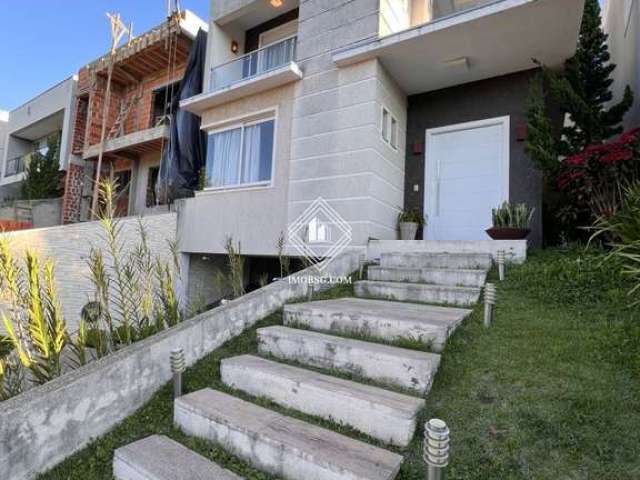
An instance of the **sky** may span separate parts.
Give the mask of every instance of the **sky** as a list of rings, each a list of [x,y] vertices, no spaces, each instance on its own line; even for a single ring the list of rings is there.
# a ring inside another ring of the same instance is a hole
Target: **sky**
[[[133,22],[134,33],[141,33],[162,22],[166,14],[166,0],[0,0],[0,89],[0,110],[12,110],[52,86],[77,72],[80,67],[106,53],[110,44],[110,30],[106,12],[119,12],[125,23]],[[194,12],[207,21],[209,0],[180,0],[181,6]]]
[[[107,52],[110,45],[110,28],[106,12],[119,12],[125,23],[133,22],[134,33],[142,33],[163,21],[166,16],[166,0],[0,0],[0,110],[12,110],[52,86],[77,72],[79,68]],[[207,22],[209,0],[180,0],[180,6],[193,11]]]

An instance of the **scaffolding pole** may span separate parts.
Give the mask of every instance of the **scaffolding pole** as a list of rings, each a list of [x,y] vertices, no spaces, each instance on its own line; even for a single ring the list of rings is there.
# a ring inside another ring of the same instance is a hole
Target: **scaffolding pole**
[[[121,19],[119,14],[113,14],[107,13],[111,26],[111,47],[108,59],[107,76],[107,80],[103,104],[101,124],[100,146],[96,168],[91,211],[91,219],[95,219],[97,214],[98,207],[100,175],[102,167],[102,163],[106,131],[106,126],[110,104],[111,90],[111,83],[114,64],[113,60],[114,55],[123,36],[130,31],[124,24]]]

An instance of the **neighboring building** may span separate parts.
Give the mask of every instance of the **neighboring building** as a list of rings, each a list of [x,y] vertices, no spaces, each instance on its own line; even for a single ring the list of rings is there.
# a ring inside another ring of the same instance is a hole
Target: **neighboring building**
[[[605,5],[603,16],[603,26],[605,31],[609,36],[608,44],[612,62],[617,65],[612,76],[613,80],[614,103],[621,100],[625,88],[628,84],[633,91],[635,98],[634,105],[625,117],[624,124],[626,129],[640,127],[640,0],[608,0]]]
[[[530,79],[535,73],[533,58],[557,69],[575,52],[584,0],[338,0],[301,2],[294,0],[217,0],[211,3],[205,92],[181,103],[182,108],[202,116],[202,128],[209,133],[205,188],[180,204],[178,217],[181,249],[199,259],[202,253],[223,253],[227,235],[240,242],[244,255],[275,256],[278,236],[318,197],[322,197],[352,226],[352,245],[364,245],[370,238],[397,239],[397,215],[401,208],[417,208],[428,216],[427,239],[475,240],[488,238],[484,231],[491,223],[491,209],[505,200],[524,202],[538,209],[530,239],[535,244],[541,244],[541,176],[523,150],[526,135],[525,104]]]
[[[5,149],[7,138],[9,115],[9,111],[0,110],[0,160],[2,166],[4,165],[5,153]],[[0,168],[0,172],[2,172],[2,168]],[[1,193],[0,195],[0,201],[1,199]]]
[[[48,141],[52,136],[59,141],[59,152],[60,170],[66,171],[72,159],[71,148],[71,127],[73,123],[73,103],[77,85],[77,76],[66,79],[8,113],[8,121],[5,125],[4,150],[0,144],[1,157],[0,201],[19,198],[21,194],[21,184],[24,178],[24,172],[34,152],[46,153]]]
[[[115,178],[119,186],[117,209],[120,216],[148,213],[158,206],[154,188],[158,176],[161,154],[168,138],[172,95],[176,93],[184,72],[192,42],[200,28],[207,29],[206,23],[189,11],[182,11],[172,15],[160,25],[126,42],[114,53],[114,66],[111,84],[111,96],[105,129],[101,176]],[[103,104],[106,95],[108,59],[106,54],[82,68],[79,73],[78,89],[74,106],[76,118],[73,130],[72,153],[82,160],[71,164],[66,183],[63,213],[64,223],[86,220],[89,216],[95,170],[101,147]]]

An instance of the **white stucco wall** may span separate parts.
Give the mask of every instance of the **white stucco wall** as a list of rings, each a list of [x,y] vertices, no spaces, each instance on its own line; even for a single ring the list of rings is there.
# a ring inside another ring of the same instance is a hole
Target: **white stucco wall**
[[[248,188],[234,188],[197,192],[195,198],[178,201],[178,227],[180,234],[180,250],[184,252],[225,253],[224,246],[227,237],[232,236],[235,242],[240,241],[242,253],[248,255],[275,255],[276,243],[281,232],[286,231],[286,209],[288,192],[290,156],[290,140],[293,94],[291,84],[220,106],[205,113],[202,117],[203,129],[224,127],[226,121],[233,123],[243,118],[263,112],[274,112],[276,116],[275,127],[274,160],[271,185]]]
[[[7,160],[29,152],[31,148],[31,142],[20,138],[20,132],[41,122],[50,126],[41,133],[47,135],[57,130],[62,132],[60,147],[60,169],[65,169],[70,161],[74,111],[74,101],[77,85],[77,77],[73,76],[55,85],[13,110],[9,112],[9,117],[5,147],[0,158],[2,162],[1,166],[0,189],[5,185],[23,180],[23,174],[5,177],[4,173]],[[61,118],[51,125],[46,120],[55,115]]]
[[[640,0],[607,0],[603,16],[603,24],[605,32],[609,35],[609,48],[612,62],[616,63],[617,67],[612,76],[614,80],[613,88],[614,94],[614,101],[619,101],[622,97],[626,84],[631,87],[635,96],[634,106],[627,114],[624,121],[625,128],[632,128],[640,126]]]

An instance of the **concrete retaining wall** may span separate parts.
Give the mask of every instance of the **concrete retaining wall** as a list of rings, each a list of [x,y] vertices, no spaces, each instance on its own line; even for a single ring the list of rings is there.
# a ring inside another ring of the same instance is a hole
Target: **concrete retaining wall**
[[[392,252],[397,253],[414,252],[437,253],[486,253],[490,254],[495,258],[498,251],[503,250],[505,253],[505,261],[519,264],[525,262],[527,257],[527,240],[508,240],[464,241],[438,241],[420,240],[404,241],[394,240],[390,241],[384,240],[373,240],[369,242],[367,250],[367,259],[372,261],[379,259],[381,253],[388,253]]]
[[[92,245],[104,248],[101,228],[98,222],[86,222],[77,224],[12,232],[3,234],[9,236],[14,254],[21,257],[27,248],[39,253],[41,260],[51,258],[55,261],[56,281],[64,315],[70,332],[76,331],[82,307],[93,298],[94,288],[90,278],[90,272],[87,262]],[[174,240],[176,236],[176,213],[145,216],[143,222],[149,235],[149,245],[153,253],[166,261],[171,259],[171,251],[167,240]],[[129,217],[121,219],[122,231],[122,243],[133,248],[139,243],[138,217]]]
[[[261,319],[281,308],[287,301],[306,296],[308,283],[294,283],[284,279],[199,315],[171,329],[125,348],[114,354],[2,403],[0,410],[0,475],[2,479],[21,480],[30,479],[55,465],[82,448],[93,439],[106,433],[146,403],[157,390],[171,378],[169,362],[170,351],[179,346],[183,347],[189,366]],[[331,262],[323,274],[337,276],[346,275],[358,268],[358,253],[345,253]],[[291,276],[300,278],[314,271],[308,269]]]
[[[25,219],[19,213],[30,210],[32,218],[32,224],[34,228],[42,228],[60,225],[61,221],[62,202],[62,198],[54,198],[50,199],[30,200],[17,200],[7,204],[0,205],[0,219],[6,219],[19,221]]]

